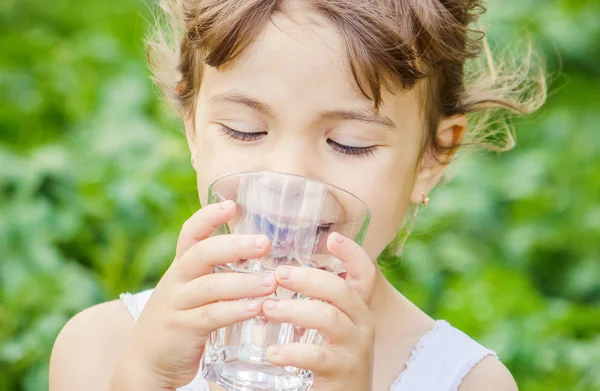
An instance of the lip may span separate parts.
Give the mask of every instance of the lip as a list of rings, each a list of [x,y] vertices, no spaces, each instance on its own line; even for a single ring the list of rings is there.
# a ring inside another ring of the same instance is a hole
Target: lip
[[[304,227],[311,226],[316,226],[333,225],[335,222],[321,221],[322,220],[316,221],[312,219],[300,219],[296,216],[284,216],[272,214],[268,214],[264,215],[263,214],[253,213],[253,218],[266,218],[269,224],[277,226],[277,224],[288,224],[293,223]],[[280,228],[291,228],[289,227],[277,227]]]

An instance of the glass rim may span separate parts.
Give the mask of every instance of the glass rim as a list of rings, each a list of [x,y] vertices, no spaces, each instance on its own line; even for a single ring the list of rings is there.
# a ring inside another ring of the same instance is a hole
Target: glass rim
[[[334,189],[347,195],[358,202],[365,209],[366,213],[365,220],[369,221],[371,217],[371,213],[370,209],[365,202],[351,192],[340,187],[327,182],[302,176],[300,175],[287,173],[283,172],[263,170],[257,171],[236,171],[220,175],[211,182],[208,188],[208,193],[211,194],[214,185],[219,181],[228,177],[241,176],[262,175],[287,176],[304,180],[313,183],[325,186]]]

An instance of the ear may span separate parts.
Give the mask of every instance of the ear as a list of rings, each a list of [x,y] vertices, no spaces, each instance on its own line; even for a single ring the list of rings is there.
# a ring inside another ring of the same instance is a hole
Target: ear
[[[195,120],[195,115],[193,114],[184,113],[183,115],[186,137],[191,156],[191,162],[194,170],[197,170],[196,164],[197,148],[196,143]]]
[[[418,170],[415,183],[411,197],[411,202],[416,203],[423,203],[423,195],[427,196],[439,181],[442,177],[448,164],[449,164],[458,148],[450,149],[446,152],[437,152],[430,146],[428,146],[422,156]],[[467,117],[463,114],[460,114],[444,118],[439,123],[436,135],[438,142],[445,147],[451,147],[460,143],[463,138],[468,125]]]

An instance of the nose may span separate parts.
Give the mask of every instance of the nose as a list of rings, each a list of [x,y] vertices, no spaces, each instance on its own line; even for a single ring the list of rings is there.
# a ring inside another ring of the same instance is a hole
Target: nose
[[[323,196],[323,190],[321,186],[303,179],[307,178],[319,180],[316,168],[315,155],[313,151],[314,147],[297,135],[289,137],[282,138],[272,145],[270,150],[263,154],[260,160],[260,170],[275,172],[286,174],[291,174],[291,176],[263,176],[256,178],[254,191],[261,193],[262,202],[271,204],[269,209],[285,210],[290,213],[296,214],[302,209],[304,204],[312,204]]]
[[[312,147],[298,138],[288,137],[288,140],[282,141],[276,144],[263,158],[263,169],[267,171],[273,171],[313,179],[319,180],[318,172],[315,168],[315,155]],[[267,188],[279,192],[284,192],[286,196],[296,196],[304,192],[305,188],[305,183],[299,178],[289,177],[284,181],[280,181],[268,184]]]
[[[291,176],[265,176],[260,178],[259,176],[257,186],[270,195],[274,195],[291,200],[300,198],[305,193],[306,183],[301,177]]]
[[[322,184],[312,181],[307,181],[302,177],[279,174],[259,175],[255,177],[252,184],[245,193],[246,206],[273,221],[290,222],[297,222],[301,221],[314,223],[320,219],[322,205],[327,196],[327,189]]]

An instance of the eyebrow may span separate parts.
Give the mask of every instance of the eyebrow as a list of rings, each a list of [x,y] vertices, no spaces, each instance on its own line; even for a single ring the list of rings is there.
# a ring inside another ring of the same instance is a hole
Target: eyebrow
[[[257,100],[236,92],[228,92],[226,93],[218,94],[210,98],[208,102],[215,103],[230,103],[243,105],[247,107],[260,112],[266,115],[272,116],[272,112],[271,108],[267,105]]]
[[[376,124],[392,129],[396,129],[394,122],[389,118],[379,113],[375,109],[371,108],[369,109],[347,110],[340,110],[326,111],[319,114],[319,118],[322,120],[352,120]]]
[[[378,112],[374,108],[362,109],[330,110],[319,113],[315,122],[320,122],[328,120],[339,121],[344,121],[351,120],[369,123],[392,129],[397,129],[394,123],[389,117],[385,116]],[[273,111],[270,106],[246,95],[236,92],[225,92],[227,93],[218,94],[210,98],[208,102],[215,103],[230,103],[242,105],[259,112],[268,116],[273,116]]]

